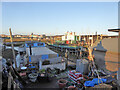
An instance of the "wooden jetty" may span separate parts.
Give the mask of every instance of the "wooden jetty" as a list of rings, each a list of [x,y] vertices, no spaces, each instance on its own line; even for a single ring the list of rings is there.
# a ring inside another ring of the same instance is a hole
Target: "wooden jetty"
[[[78,53],[78,51],[82,50],[82,47],[80,46],[71,46],[61,45],[51,44],[47,44],[48,48],[61,51],[62,52],[66,52],[66,50],[70,53],[77,55]]]

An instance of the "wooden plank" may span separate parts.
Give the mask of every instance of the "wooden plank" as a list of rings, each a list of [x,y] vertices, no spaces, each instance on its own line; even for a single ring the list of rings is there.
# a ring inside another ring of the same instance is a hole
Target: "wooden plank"
[[[22,79],[18,72],[12,67],[11,69],[12,69],[14,73],[18,76],[18,81],[19,79],[22,83],[22,84],[26,85],[26,83],[24,79]]]
[[[11,89],[11,80],[12,82],[11,77],[11,72],[9,72],[8,79],[8,89]]]
[[[16,60],[14,48],[12,35],[11,28],[9,28],[10,36],[12,49],[13,55],[15,66],[16,70],[17,68]]]
[[[14,90],[18,87],[17,86],[15,82],[14,80],[13,83],[13,90]]]

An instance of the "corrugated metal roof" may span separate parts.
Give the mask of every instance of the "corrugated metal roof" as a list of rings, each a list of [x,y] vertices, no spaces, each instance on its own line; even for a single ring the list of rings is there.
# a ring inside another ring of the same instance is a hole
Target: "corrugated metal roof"
[[[50,44],[52,46],[64,48],[74,49],[78,49],[82,47],[79,46],[68,46],[62,45],[58,45],[52,44],[54,45]]]
[[[45,47],[33,47],[32,49],[31,47],[32,53],[32,55],[44,55],[53,54],[57,54],[57,53]],[[28,48],[26,48],[26,52],[30,57],[30,49]]]

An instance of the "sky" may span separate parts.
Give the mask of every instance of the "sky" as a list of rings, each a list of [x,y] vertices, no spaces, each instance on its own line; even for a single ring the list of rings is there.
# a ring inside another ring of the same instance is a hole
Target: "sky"
[[[9,34],[9,28],[11,28],[14,35],[15,34],[32,34],[30,33],[39,34],[54,35],[59,34],[63,34],[68,31],[76,32],[76,34],[95,34],[96,30],[98,33],[99,34],[110,34],[108,35],[117,34],[108,32],[108,29],[114,28],[118,28],[118,3],[116,2],[2,2],[2,34]]]

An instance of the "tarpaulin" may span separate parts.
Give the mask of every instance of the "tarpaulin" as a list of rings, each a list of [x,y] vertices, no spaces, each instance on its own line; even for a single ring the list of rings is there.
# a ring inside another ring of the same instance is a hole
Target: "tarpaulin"
[[[100,83],[104,83],[108,80],[107,79],[101,78],[102,79],[95,78],[91,81],[85,81],[84,86],[89,87],[94,87],[94,85],[97,85]],[[99,82],[98,84],[98,79],[99,81]]]

